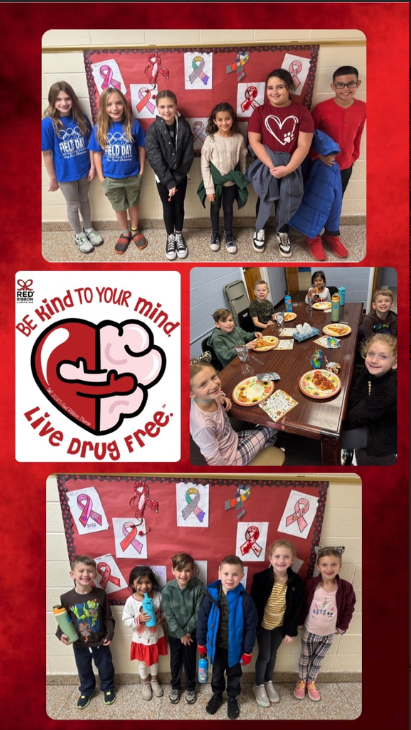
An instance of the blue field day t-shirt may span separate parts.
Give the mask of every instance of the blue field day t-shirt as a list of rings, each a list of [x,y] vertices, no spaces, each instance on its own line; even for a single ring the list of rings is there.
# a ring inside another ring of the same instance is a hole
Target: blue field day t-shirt
[[[127,138],[122,122],[113,122],[109,128],[106,147],[103,151],[97,140],[97,126],[94,127],[91,136],[88,149],[97,152],[102,152],[102,169],[105,177],[120,179],[137,175],[140,171],[140,167],[137,147],[141,147],[145,146],[145,134],[137,120],[133,120],[132,131],[132,142]]]
[[[90,166],[90,155],[88,149],[88,144],[91,132],[91,124],[87,117],[85,117],[88,131],[85,136],[82,135],[76,122],[71,115],[66,117],[59,117],[64,127],[56,133],[54,128],[52,119],[47,117],[42,120],[42,151],[51,151],[56,175],[57,182],[61,183],[76,181],[89,174]]]

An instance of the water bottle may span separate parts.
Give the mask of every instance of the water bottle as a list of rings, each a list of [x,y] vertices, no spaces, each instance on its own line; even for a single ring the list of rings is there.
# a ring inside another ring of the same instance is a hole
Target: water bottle
[[[334,322],[338,322],[340,317],[340,298],[339,294],[333,294],[332,296],[332,300],[331,321]]]
[[[153,627],[157,625],[157,620],[155,614],[154,604],[152,599],[145,593],[142,601],[142,605],[144,613],[149,614],[151,618],[146,623],[146,627]]]
[[[288,292],[289,291],[285,290],[285,295],[284,299],[285,303],[285,308],[286,312],[292,312],[292,302],[291,297]]]
[[[207,683],[208,679],[208,660],[206,655],[204,656],[200,656],[198,667],[198,682],[202,684]]]
[[[345,291],[346,293],[345,287],[341,286],[338,290],[340,298],[340,304],[342,307],[345,303]]]
[[[67,637],[70,643],[76,642],[79,638],[69,614],[66,609],[66,608],[60,605],[58,605],[53,607],[53,612],[60,628]]]

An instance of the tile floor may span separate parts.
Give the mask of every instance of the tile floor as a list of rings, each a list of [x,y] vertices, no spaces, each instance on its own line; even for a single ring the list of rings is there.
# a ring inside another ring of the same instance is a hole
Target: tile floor
[[[78,697],[78,687],[72,685],[47,685],[47,713],[50,718],[58,720],[79,719],[103,720],[107,719],[120,720],[227,720],[227,702],[225,697],[221,707],[215,715],[211,716],[206,713],[205,707],[211,695],[211,685],[199,685],[197,699],[195,705],[186,705],[183,692],[178,705],[172,705],[169,700],[170,685],[163,684],[164,694],[163,698],[154,698],[148,702],[142,699],[140,685],[122,685],[117,688],[116,702],[111,706],[104,706],[102,693],[97,692],[86,710],[77,710],[76,705]],[[240,720],[354,720],[361,714],[361,683],[343,682],[339,683],[319,683],[318,687],[322,694],[322,701],[313,703],[307,696],[302,702],[293,697],[294,684],[274,684],[280,695],[280,702],[268,708],[260,708],[256,703],[251,683],[244,683],[240,699]]]

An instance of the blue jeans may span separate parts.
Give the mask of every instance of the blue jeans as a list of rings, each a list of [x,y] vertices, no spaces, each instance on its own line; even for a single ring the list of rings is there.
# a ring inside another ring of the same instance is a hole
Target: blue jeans
[[[95,647],[80,647],[73,645],[75,659],[80,681],[79,693],[89,696],[93,694],[96,686],[96,682],[92,664],[93,659],[99,674],[101,691],[108,691],[114,690],[114,668],[110,648],[111,647],[102,645]]]

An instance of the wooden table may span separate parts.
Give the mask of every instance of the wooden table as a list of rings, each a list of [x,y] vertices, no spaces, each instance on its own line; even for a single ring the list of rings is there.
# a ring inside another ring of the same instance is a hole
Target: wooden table
[[[299,403],[277,423],[272,422],[268,415],[258,406],[240,406],[234,403],[229,413],[236,418],[321,441],[322,455],[322,465],[340,466],[341,439],[343,422],[345,416],[356,353],[359,326],[362,318],[362,303],[347,303],[340,309],[340,321],[349,324],[353,331],[347,336],[340,338],[340,349],[326,349],[315,344],[314,340],[321,336],[323,327],[331,322],[331,311],[308,310],[306,303],[293,303],[293,311],[298,315],[292,322],[284,323],[284,327],[292,327],[306,322],[320,330],[320,335],[301,342],[294,341],[293,350],[272,350],[265,352],[251,351],[247,365],[251,366],[254,374],[273,371],[278,373],[282,379],[275,381],[275,389],[281,388]],[[323,351],[323,367],[325,367],[324,352],[330,362],[334,361],[342,364],[339,374],[342,384],[341,389],[337,396],[323,400],[315,400],[303,394],[298,385],[301,376],[311,369],[310,358],[317,348]],[[242,364],[237,357],[219,373],[223,391],[232,399],[233,388],[247,376],[242,371]],[[263,334],[278,336],[279,328],[275,323],[263,330]]]

